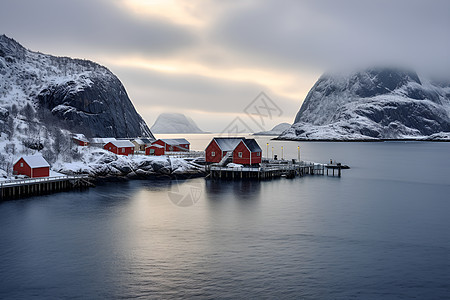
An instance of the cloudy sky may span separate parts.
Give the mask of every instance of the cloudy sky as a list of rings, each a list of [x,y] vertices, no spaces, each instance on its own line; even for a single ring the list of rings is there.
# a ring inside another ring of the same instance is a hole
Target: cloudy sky
[[[151,126],[160,112],[180,112],[192,117],[203,130],[220,131],[237,116],[245,120],[244,108],[261,92],[265,92],[282,111],[265,124],[267,128],[282,122],[292,122],[307,93],[319,76],[325,71],[372,64],[389,64],[406,65],[423,72],[444,73],[450,69],[450,0],[376,0],[372,1],[356,0],[180,0],[2,0],[0,12],[0,32],[15,39],[29,49],[55,55],[89,59],[105,65],[121,79],[138,111]]]

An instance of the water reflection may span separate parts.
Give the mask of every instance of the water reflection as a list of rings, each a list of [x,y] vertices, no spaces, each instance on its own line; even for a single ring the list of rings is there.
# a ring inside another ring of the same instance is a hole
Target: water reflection
[[[206,180],[205,187],[206,196],[209,200],[213,200],[224,199],[224,196],[232,196],[236,199],[245,201],[259,199],[261,191],[261,186],[262,182],[254,180],[244,181],[246,180],[238,181],[230,181],[210,180]]]
[[[309,151],[329,159],[327,151],[340,154],[352,168],[339,179],[325,176],[307,176],[290,180],[283,179],[267,181],[215,181],[202,178],[176,181],[154,179],[101,184],[84,192],[71,192],[0,203],[0,299],[49,298],[199,298],[304,298],[321,299],[333,294],[335,298],[427,298],[446,299],[449,294],[450,270],[448,229],[450,225],[448,217],[450,186],[447,174],[449,144],[414,144],[414,148],[400,144],[329,143],[325,145],[310,143],[303,147],[305,157]],[[169,197],[169,192],[190,192],[192,188],[199,188],[199,201],[188,207],[175,206]],[[428,160],[421,170],[411,163],[423,161],[424,157]]]

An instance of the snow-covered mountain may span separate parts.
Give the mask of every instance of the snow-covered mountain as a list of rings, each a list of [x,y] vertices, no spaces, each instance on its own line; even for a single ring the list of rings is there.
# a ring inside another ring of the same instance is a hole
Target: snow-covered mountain
[[[73,59],[66,57],[57,57],[27,50],[16,41],[0,34],[0,114],[4,115],[6,111],[18,118],[24,118],[37,123],[54,125],[93,137],[123,137],[152,136],[151,132],[144,121],[136,111],[119,79],[105,67],[87,60]]]
[[[183,114],[177,113],[163,113],[158,116],[155,122],[151,127],[151,131],[155,133],[165,134],[178,133],[206,133],[201,130],[191,118],[187,117]]]
[[[279,135],[290,128],[291,126],[291,124],[287,123],[280,123],[272,128],[271,130],[267,131],[258,132],[253,134],[254,135]]]
[[[281,134],[279,139],[310,140],[356,140],[389,139],[418,139],[441,140],[450,139],[450,81],[434,81],[420,78],[415,72],[396,68],[373,68],[347,74],[325,74],[319,78],[308,94],[299,111],[291,128]]]

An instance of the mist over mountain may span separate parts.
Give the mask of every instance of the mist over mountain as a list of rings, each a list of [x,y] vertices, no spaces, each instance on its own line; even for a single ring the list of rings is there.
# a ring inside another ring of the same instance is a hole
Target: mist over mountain
[[[206,133],[200,129],[192,119],[188,117],[183,114],[177,113],[163,113],[160,114],[151,128],[151,131],[155,133],[167,134],[178,133]]]
[[[416,72],[399,68],[370,68],[365,70],[349,73],[329,73],[322,75],[309,92],[296,116],[294,123],[291,128],[278,137],[284,139],[307,140],[354,140],[399,139],[450,139],[450,85],[448,80],[432,80],[425,78],[420,78]]]

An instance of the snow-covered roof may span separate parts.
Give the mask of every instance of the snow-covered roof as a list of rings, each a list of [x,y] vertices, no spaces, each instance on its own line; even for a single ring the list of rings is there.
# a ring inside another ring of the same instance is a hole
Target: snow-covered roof
[[[83,142],[88,142],[88,139],[82,134],[75,134],[74,133],[73,138]]]
[[[239,143],[241,141],[246,139],[243,137],[215,137],[214,139],[222,151],[233,151]]]
[[[22,157],[26,163],[32,168],[50,167],[49,163],[41,156],[43,155],[37,154],[39,155],[25,156],[20,157],[13,163],[16,164]]]
[[[262,150],[258,144],[255,139],[244,139],[244,142],[248,148],[251,152],[262,152]]]
[[[91,143],[98,144],[104,144],[114,141],[116,141],[116,138],[92,138],[91,141]]]
[[[152,142],[150,139],[145,138],[142,138],[138,139],[134,139],[133,141],[137,143],[138,145],[142,145],[149,144]]]
[[[157,144],[153,144],[150,146],[148,147],[162,148],[166,148],[164,146]]]
[[[115,141],[110,141],[114,146],[119,147],[134,147],[134,144],[131,142],[127,140],[113,140]]]
[[[169,145],[175,145],[186,144],[190,144],[187,140],[183,138],[178,138],[180,139],[160,139],[160,140]]]

